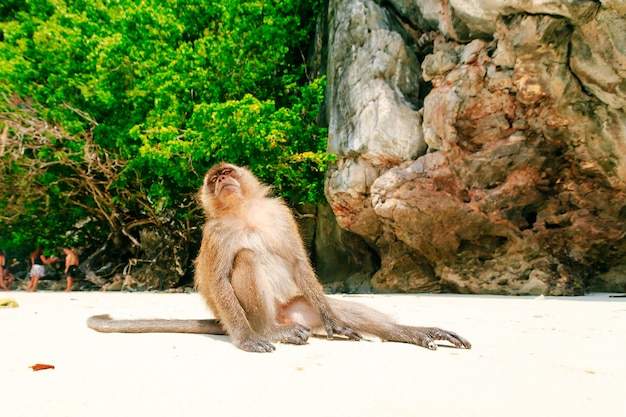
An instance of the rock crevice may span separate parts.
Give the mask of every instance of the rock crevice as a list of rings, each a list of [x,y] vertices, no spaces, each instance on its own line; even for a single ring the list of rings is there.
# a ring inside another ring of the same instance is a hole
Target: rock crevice
[[[414,1],[331,0],[330,5],[328,83],[329,150],[339,158],[329,171],[325,194],[341,227],[362,237],[380,255],[380,267],[371,278],[377,291],[447,291],[504,294],[581,294],[588,289],[622,291],[626,278],[616,272],[625,269],[626,167],[626,14],[620,2],[536,0],[527,2],[474,0]]]

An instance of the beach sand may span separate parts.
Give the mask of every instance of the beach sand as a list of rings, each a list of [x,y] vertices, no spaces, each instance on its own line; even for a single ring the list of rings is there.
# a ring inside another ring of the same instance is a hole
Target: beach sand
[[[442,346],[436,352],[410,345],[372,340],[357,342],[314,337],[304,346],[278,344],[275,352],[267,354],[246,353],[237,349],[223,336],[175,334],[101,334],[86,327],[85,321],[90,315],[108,313],[117,318],[204,318],[211,317],[198,294],[72,292],[0,292],[0,298],[14,298],[20,307],[0,309],[0,415],[9,417],[30,416],[132,417],[259,416],[478,416],[482,417],[539,416],[625,416],[626,374],[626,298],[609,298],[608,294],[561,298],[448,295],[369,295],[343,296],[381,310],[407,324],[441,327],[459,332],[473,344],[471,351]],[[38,363],[54,365],[54,369],[34,371],[29,367]]]

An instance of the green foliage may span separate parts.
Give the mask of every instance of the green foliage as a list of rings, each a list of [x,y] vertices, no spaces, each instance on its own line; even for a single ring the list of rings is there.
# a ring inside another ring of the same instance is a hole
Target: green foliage
[[[221,103],[204,103],[196,106],[187,124],[187,128],[182,130],[166,127],[145,132],[134,129],[133,134],[143,143],[140,152],[141,158],[130,162],[135,170],[146,172],[153,177],[152,197],[156,199],[167,198],[169,190],[180,190],[188,181],[190,173],[194,176],[201,175],[213,163],[225,161],[248,166],[266,182],[273,184],[276,192],[292,202],[317,202],[323,198],[323,173],[330,157],[324,152],[326,131],[315,124],[324,84],[323,79],[302,88],[291,107],[277,108],[272,100],[261,101],[249,94],[240,100],[231,100]]]
[[[133,224],[188,218],[193,197],[208,166],[224,160],[248,166],[293,204],[322,200],[324,171],[330,156],[325,153],[326,131],[317,124],[324,88],[324,79],[307,80],[304,56],[312,36],[321,0],[181,0],[164,2],[159,0],[5,0],[0,7],[0,132],[4,131],[6,148],[0,155],[0,247],[16,248],[38,242],[49,245],[103,240],[108,233],[127,235]]]

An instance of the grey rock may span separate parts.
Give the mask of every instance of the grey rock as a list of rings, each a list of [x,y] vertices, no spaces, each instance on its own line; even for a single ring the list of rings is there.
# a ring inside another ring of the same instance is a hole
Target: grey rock
[[[623,284],[618,273],[626,256],[624,236],[626,213],[626,114],[625,6],[619,1],[547,0],[519,1],[463,0],[377,3],[366,0],[333,0],[330,7],[328,77],[329,150],[339,157],[328,173],[325,194],[340,227],[362,237],[381,259],[371,281],[374,291],[452,291],[468,293],[574,295],[595,288],[617,288]]]

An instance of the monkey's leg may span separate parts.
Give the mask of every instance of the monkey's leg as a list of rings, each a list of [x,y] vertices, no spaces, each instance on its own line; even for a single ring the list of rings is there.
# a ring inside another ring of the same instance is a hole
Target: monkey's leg
[[[296,344],[305,344],[310,334],[310,330],[306,325],[295,323],[282,324],[277,322],[276,300],[276,292],[265,275],[265,270],[261,265],[262,261],[256,253],[247,249],[239,251],[235,259],[231,282],[236,296],[244,310],[247,318],[253,330],[271,341]]]
[[[342,300],[330,299],[331,305],[338,317],[351,327],[358,331],[376,336],[384,340],[398,342],[410,343],[425,347],[434,350],[437,348],[436,340],[441,340],[451,342],[454,346],[470,349],[471,345],[468,341],[454,332],[432,327],[418,327],[401,325],[394,322],[386,315],[376,310],[358,303],[348,302]]]

